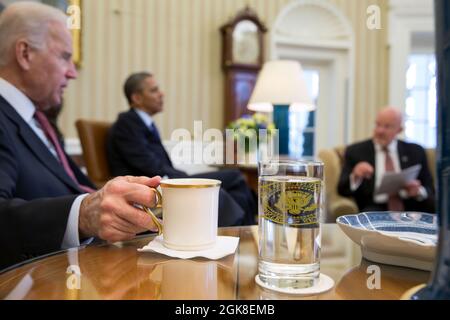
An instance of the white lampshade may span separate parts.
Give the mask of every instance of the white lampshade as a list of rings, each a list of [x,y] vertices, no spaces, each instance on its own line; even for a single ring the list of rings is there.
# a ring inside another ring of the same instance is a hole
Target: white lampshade
[[[258,77],[256,85],[248,104],[248,109],[253,111],[264,112],[273,112],[273,105],[289,105],[291,111],[311,111],[315,109],[315,105],[313,104],[308,92],[302,68],[299,62],[286,60],[279,60],[275,61],[270,61],[264,64],[263,68]]]

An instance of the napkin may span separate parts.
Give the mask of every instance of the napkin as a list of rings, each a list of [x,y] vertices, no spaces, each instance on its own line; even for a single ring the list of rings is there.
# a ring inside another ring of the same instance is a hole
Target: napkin
[[[153,240],[146,246],[145,246],[137,251],[142,252],[156,252],[168,256],[176,258],[185,259],[189,259],[197,257],[201,257],[213,260],[217,260],[234,253],[236,251],[239,241],[239,237],[218,236],[215,246],[211,248],[206,250],[196,251],[183,251],[175,250],[167,248],[163,245],[163,235],[157,237]]]

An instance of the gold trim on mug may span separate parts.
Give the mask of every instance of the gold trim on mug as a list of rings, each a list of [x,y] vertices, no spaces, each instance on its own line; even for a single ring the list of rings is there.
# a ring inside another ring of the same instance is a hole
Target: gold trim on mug
[[[190,183],[184,184],[176,184],[169,182],[161,181],[160,186],[163,188],[187,189],[199,189],[216,187],[220,187],[222,181],[210,179],[199,179],[201,180],[210,182],[211,183],[197,184],[188,184]],[[170,179],[174,181],[187,180],[192,180],[190,179]]]

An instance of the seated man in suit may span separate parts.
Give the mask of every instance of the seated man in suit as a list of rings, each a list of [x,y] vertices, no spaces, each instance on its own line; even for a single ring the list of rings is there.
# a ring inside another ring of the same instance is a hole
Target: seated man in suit
[[[155,197],[149,187],[157,187],[161,178],[133,177],[119,177],[107,183],[103,189],[95,192],[94,187],[65,153],[43,111],[61,103],[63,91],[69,81],[76,78],[77,74],[72,58],[72,37],[66,26],[67,15],[55,8],[35,2],[17,2],[7,7],[0,16],[0,253],[0,270],[21,261],[59,250],[78,246],[85,240],[95,237],[112,242],[131,239],[140,232],[157,229],[149,216],[134,206],[138,204],[148,206],[154,205]]]
[[[163,110],[163,94],[160,90],[154,76],[149,73],[141,72],[130,76],[126,81],[124,87],[124,92],[131,108],[128,112],[121,113],[109,132],[107,146],[110,169],[113,175],[134,175],[151,176],[158,175],[173,178],[184,178],[189,177],[185,172],[175,169],[163,145],[159,134],[152,117]],[[190,176],[205,178],[217,179],[222,181],[219,199],[219,226],[242,225],[250,225],[254,223],[254,217],[257,211],[256,204],[256,198],[247,185],[241,173],[236,170],[226,170],[222,171],[201,174]]]
[[[401,211],[405,210],[435,213],[434,194],[434,188],[424,149],[419,145],[402,141],[395,138],[402,130],[403,117],[400,111],[392,107],[385,107],[377,115],[373,138],[350,146],[346,149],[343,169],[339,180],[338,191],[342,196],[354,197],[361,211],[384,211],[388,210]],[[384,173],[391,171],[397,172],[417,164],[421,164],[421,169],[416,180],[406,183],[401,190],[394,194],[373,194],[380,184]]]

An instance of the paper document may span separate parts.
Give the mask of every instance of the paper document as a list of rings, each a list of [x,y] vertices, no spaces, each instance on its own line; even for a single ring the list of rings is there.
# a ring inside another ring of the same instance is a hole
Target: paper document
[[[411,181],[416,179],[421,169],[421,163],[416,165],[405,169],[401,172],[395,173],[397,172],[391,172],[385,173],[383,177],[380,185],[375,192],[376,195],[381,194],[390,194],[398,192],[407,182]]]

